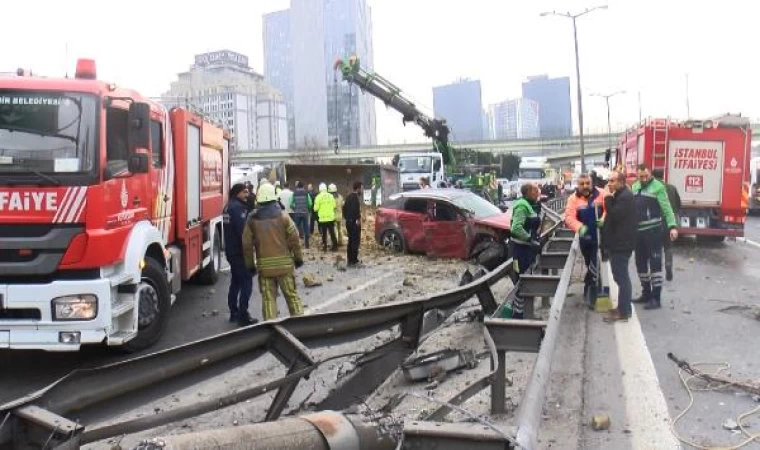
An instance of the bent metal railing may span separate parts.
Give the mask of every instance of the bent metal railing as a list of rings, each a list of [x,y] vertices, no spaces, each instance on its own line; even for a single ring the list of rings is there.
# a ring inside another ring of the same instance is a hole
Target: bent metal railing
[[[349,342],[397,327],[397,338],[366,353],[357,362],[357,366],[370,363],[388,352],[415,349],[423,337],[438,325],[440,311],[451,311],[474,296],[478,299],[485,314],[494,316],[499,306],[490,287],[513,272],[511,258],[493,271],[464,286],[421,299],[354,310],[287,318],[263,323],[125,361],[96,368],[77,370],[41,390],[0,407],[0,449],[32,448],[67,449],[115,436],[142,431],[223,408],[278,389],[264,419],[269,422],[279,418],[300,381],[326,361],[316,361],[310,354],[311,348]],[[486,318],[486,340],[491,350],[493,371],[484,379],[473,385],[433,413],[428,420],[441,419],[454,407],[489,385],[492,389],[492,412],[504,411],[505,370],[504,357],[506,351],[539,351],[532,378],[518,413],[518,427],[515,437],[505,436],[506,444],[533,448],[561,311],[574,257],[573,239],[561,227],[561,215],[553,210],[557,205],[549,203],[545,215],[551,224],[542,235],[542,252],[534,273],[524,275],[512,292],[528,297],[554,298],[549,321]],[[112,407],[127,395],[148,394],[157,384],[178,386],[190,382],[196,383],[217,376],[218,372],[250,362],[265,354],[273,354],[288,370],[286,376],[239,392],[111,425],[98,425],[82,418],[95,417],[99,407]],[[436,438],[410,428],[405,434],[410,441]],[[531,301],[525,315],[532,318]],[[562,268],[562,277],[556,274]]]

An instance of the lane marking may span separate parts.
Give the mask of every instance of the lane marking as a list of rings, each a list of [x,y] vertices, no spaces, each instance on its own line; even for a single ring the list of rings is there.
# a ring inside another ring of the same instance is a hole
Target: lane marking
[[[355,294],[374,285],[383,280],[393,275],[397,274],[397,271],[392,271],[367,282],[355,288],[350,291],[345,292],[325,302],[308,309],[312,312],[315,312],[326,308],[336,303],[340,302],[344,300],[350,296]]]
[[[633,449],[681,449],[680,443],[672,433],[670,426],[672,421],[667,404],[634,306],[631,319],[627,322],[614,324],[615,337],[622,376],[623,395]],[[607,272],[610,285],[610,298],[617,304],[618,288],[612,277],[609,263],[604,263],[604,268]]]
[[[760,243],[757,242],[753,240],[749,239],[745,237],[739,237],[741,238],[736,238],[740,241],[755,247],[758,248],[760,248]]]

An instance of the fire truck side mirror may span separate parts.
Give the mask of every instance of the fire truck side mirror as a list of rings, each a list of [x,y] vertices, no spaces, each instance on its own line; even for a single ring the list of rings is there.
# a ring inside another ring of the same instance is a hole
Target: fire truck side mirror
[[[133,102],[130,106],[129,111],[129,132],[128,137],[130,154],[134,154],[137,149],[150,149],[150,106],[146,103]]]
[[[131,174],[143,174],[149,172],[150,157],[145,153],[134,153],[129,156],[128,163],[128,169]]]

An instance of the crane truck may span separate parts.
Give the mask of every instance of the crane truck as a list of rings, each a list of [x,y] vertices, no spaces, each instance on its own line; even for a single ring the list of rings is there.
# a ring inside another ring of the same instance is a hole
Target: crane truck
[[[347,60],[337,59],[334,65],[335,70],[340,71],[344,80],[357,86],[384,102],[386,106],[391,108],[401,113],[403,123],[413,122],[422,128],[426,136],[432,139],[434,151],[422,153],[404,153],[398,155],[399,185],[403,191],[418,189],[420,177],[429,177],[431,187],[436,187],[442,181],[446,181],[446,168],[453,168],[455,161],[454,152],[449,142],[450,130],[445,120],[432,118],[426,115],[411,101],[403,96],[400,89],[378,74],[369,72],[362,68],[358,57],[352,56]]]
[[[104,344],[135,352],[156,343],[167,324],[169,311],[184,281],[193,278],[211,285],[217,280],[222,250],[222,211],[229,185],[228,157],[230,136],[221,128],[182,108],[169,110],[136,92],[97,79],[95,61],[81,59],[72,80],[25,76],[0,78],[0,348],[75,351],[85,344]]]

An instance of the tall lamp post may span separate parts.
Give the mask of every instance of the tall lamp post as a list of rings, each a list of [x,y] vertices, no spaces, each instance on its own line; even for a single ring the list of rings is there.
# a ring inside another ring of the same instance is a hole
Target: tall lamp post
[[[618,91],[608,94],[599,94],[597,93],[591,94],[591,96],[604,98],[606,102],[607,111],[608,133],[608,148],[612,149],[612,137],[611,126],[610,103],[610,98],[620,94],[624,94],[627,93],[623,90]]]
[[[541,13],[540,16],[555,16],[564,17],[572,20],[575,52],[576,79],[577,85],[577,96],[578,116],[580,140],[581,171],[585,173],[585,157],[584,134],[581,84],[579,64],[579,57],[576,19],[593,11],[601,9],[607,9],[607,4],[586,9],[582,12],[576,14],[566,13],[559,13],[555,11]]]

